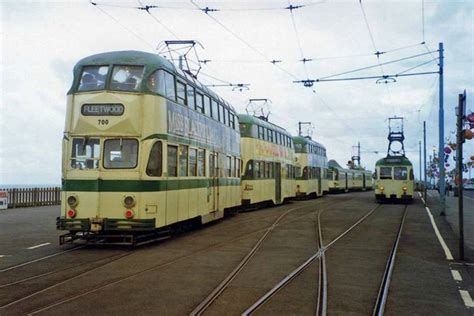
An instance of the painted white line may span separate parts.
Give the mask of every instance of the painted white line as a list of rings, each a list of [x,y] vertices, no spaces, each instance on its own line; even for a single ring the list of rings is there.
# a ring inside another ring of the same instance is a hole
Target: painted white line
[[[462,281],[462,277],[458,270],[451,270],[452,275],[454,280],[457,281]]]
[[[463,197],[470,200],[474,200],[474,198],[468,197],[469,196],[465,196]]]
[[[49,243],[45,243],[33,246],[26,248],[26,249],[30,250],[38,248],[52,244],[48,242]]]
[[[464,290],[459,290],[461,296],[463,300],[465,305],[468,307],[474,307],[474,303],[468,291]]]
[[[7,257],[7,255],[0,255],[0,259],[1,258]]]
[[[431,221],[433,228],[438,239],[445,253],[447,261],[448,260],[453,260],[453,257],[449,249],[439,231],[433,217],[429,208],[427,207],[425,207],[426,210]]]

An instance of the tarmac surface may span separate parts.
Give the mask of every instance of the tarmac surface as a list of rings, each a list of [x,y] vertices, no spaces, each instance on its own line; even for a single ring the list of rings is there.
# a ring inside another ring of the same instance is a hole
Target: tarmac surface
[[[0,211],[0,315],[62,315],[66,314],[89,315],[123,315],[133,313],[137,315],[189,315],[229,274],[258,242],[264,233],[269,232],[253,256],[204,313],[208,315],[239,315],[252,304],[308,258],[318,252],[317,218],[319,214],[323,244],[328,244],[376,206],[372,192],[355,192],[346,194],[331,195],[315,200],[297,201],[281,206],[243,213],[161,242],[138,248],[58,245],[58,233],[55,229],[55,219],[59,211],[58,207],[25,208]],[[422,202],[418,196],[409,206],[396,258],[385,314],[390,315],[472,315],[474,306],[469,307],[473,283],[471,265],[456,259],[455,245],[457,238],[447,221],[436,216],[436,208],[431,210],[438,228],[454,258],[449,261]],[[385,204],[379,207],[365,220],[326,250],[328,315],[364,315],[371,314],[391,247],[397,232],[404,206]],[[321,277],[319,271],[320,260],[316,260],[254,313],[261,315],[315,315]]]

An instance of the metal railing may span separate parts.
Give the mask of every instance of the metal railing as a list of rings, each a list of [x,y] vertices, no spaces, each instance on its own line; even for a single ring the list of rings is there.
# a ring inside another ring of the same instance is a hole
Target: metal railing
[[[28,207],[39,206],[56,205],[60,205],[61,201],[61,189],[58,187],[50,187],[48,188],[12,188],[4,189],[0,188],[0,191],[4,191],[8,192],[8,208]]]

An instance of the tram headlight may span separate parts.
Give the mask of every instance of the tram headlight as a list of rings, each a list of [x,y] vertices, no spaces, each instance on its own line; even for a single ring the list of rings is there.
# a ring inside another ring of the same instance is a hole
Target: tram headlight
[[[378,188],[382,191],[384,191],[384,187],[382,186],[381,186]]]
[[[77,206],[78,205],[78,201],[76,197],[72,195],[67,198],[67,203],[69,206],[73,208]]]
[[[405,193],[407,191],[407,187],[404,187],[402,188]]]
[[[126,196],[123,201],[124,206],[127,208],[131,208],[135,206],[136,202],[134,197],[132,196]]]

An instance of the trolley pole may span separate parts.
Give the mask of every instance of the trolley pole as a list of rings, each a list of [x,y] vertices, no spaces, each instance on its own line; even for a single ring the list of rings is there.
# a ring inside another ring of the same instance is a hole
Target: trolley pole
[[[424,198],[426,204],[427,198],[427,163],[426,159],[427,155],[426,148],[426,121],[424,121],[423,124],[423,132],[424,150],[424,191]]]
[[[464,140],[463,129],[463,125],[465,114],[464,110],[465,106],[466,98],[466,93],[464,90],[464,94],[459,94],[458,101],[457,126],[457,142],[456,151],[457,149],[456,157],[458,196],[459,229],[460,241],[459,245],[460,260],[464,260],[464,243],[463,202],[463,172],[462,168],[463,162],[463,146]]]
[[[439,170],[439,182],[438,189],[439,187],[440,206],[441,210],[440,215],[445,217],[445,182],[444,151],[444,89],[443,75],[444,67],[444,54],[443,43],[439,43],[439,143],[438,154],[439,160],[438,164]]]

